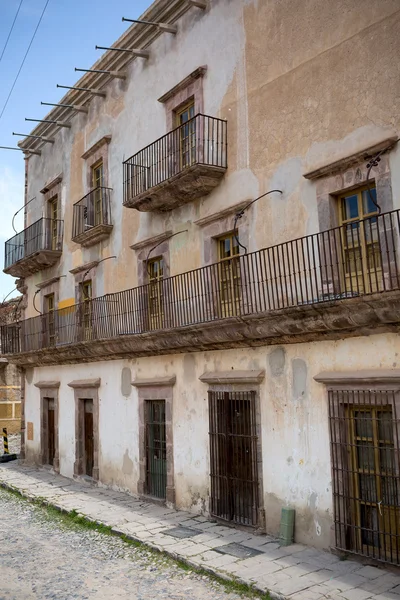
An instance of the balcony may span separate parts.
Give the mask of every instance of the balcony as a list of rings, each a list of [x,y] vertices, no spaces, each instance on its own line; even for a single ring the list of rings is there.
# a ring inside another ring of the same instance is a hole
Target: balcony
[[[123,163],[124,181],[124,206],[142,211],[168,211],[210,193],[219,183],[227,168],[227,121],[199,114],[162,137],[127,160]]]
[[[10,239],[5,244],[5,261],[4,272],[15,277],[26,277],[39,271],[53,266],[59,259],[62,253],[63,235],[63,221],[46,218],[42,218],[31,225]]]
[[[73,206],[73,225],[72,240],[77,243],[85,247],[90,247],[109,237],[113,229],[111,213],[111,195],[112,189],[104,187],[96,187]]]
[[[1,332],[3,353],[13,355],[12,361],[22,365],[66,363],[169,353],[334,339],[380,331],[396,330],[400,321],[399,225],[400,211],[394,211],[247,254],[132,289],[96,298],[90,301],[23,321],[20,325],[4,326]]]

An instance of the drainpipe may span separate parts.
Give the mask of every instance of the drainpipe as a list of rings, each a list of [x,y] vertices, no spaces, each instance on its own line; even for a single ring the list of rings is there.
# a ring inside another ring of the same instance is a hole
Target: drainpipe
[[[25,367],[20,367],[21,395],[20,393],[21,403],[21,443],[20,458],[24,460],[25,458],[25,389],[25,380],[26,374]],[[28,202],[28,176],[29,158],[29,154],[25,154],[25,171],[24,194],[24,228],[28,227],[27,226],[27,211],[26,206]],[[24,312],[27,305],[26,287],[24,291],[25,301],[22,310]],[[25,317],[24,313],[22,317]]]

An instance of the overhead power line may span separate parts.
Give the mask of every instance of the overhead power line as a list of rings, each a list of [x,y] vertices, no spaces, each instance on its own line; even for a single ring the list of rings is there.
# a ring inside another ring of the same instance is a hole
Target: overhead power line
[[[0,114],[0,120],[1,120],[9,101],[13,91],[18,79],[23,67],[39,28],[50,0],[46,0],[46,3],[44,7],[36,27],[29,44],[16,76],[12,85],[9,93]]]
[[[7,38],[4,46],[0,56],[0,64],[6,49],[11,36],[17,19],[22,5],[24,0],[20,0],[20,3],[18,7],[17,11]]]

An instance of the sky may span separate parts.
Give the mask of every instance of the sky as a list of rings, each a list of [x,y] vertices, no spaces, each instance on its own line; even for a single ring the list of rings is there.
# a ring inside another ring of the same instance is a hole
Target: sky
[[[101,51],[95,49],[95,45],[110,46],[127,28],[130,24],[122,22],[122,17],[138,18],[150,4],[151,0],[49,0],[45,13],[7,106],[0,120],[0,146],[15,146],[22,138],[13,136],[11,132],[30,133],[36,124],[32,122],[25,122],[25,117],[42,119],[51,107],[41,106],[40,101],[57,103],[66,91],[56,88],[56,84],[73,85],[83,73],[75,72],[74,68],[90,68],[101,55]],[[3,55],[3,50],[21,0],[0,0],[0,71],[0,115],[47,0],[23,0],[13,31]],[[12,225],[13,214],[24,204],[24,161],[22,152],[0,149],[0,302],[14,289],[14,278],[2,272],[4,261],[4,242],[15,234]],[[23,210],[14,222],[18,232],[23,228]]]

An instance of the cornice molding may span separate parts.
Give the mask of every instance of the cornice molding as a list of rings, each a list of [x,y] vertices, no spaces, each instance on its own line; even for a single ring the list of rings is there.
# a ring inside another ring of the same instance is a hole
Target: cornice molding
[[[34,386],[40,389],[58,389],[60,386],[60,381],[53,380],[49,380],[47,381],[44,380],[34,383]]]
[[[62,173],[56,177],[47,182],[43,188],[40,192],[41,194],[45,194],[61,182],[63,177]]]
[[[74,389],[78,389],[83,388],[87,389],[90,388],[96,388],[100,387],[101,382],[101,378],[93,378],[95,379],[90,379],[74,380],[69,383],[68,382],[68,386]]]
[[[353,165],[369,158],[392,143],[396,142],[398,138],[397,135],[392,135],[386,137],[380,141],[369,146],[350,155],[345,156],[334,161],[328,162],[308,171],[302,176],[307,179],[312,180],[328,175],[332,175],[340,171],[345,170]]]
[[[230,370],[232,371],[210,372],[206,372],[198,378],[201,382],[215,385],[222,384],[258,384],[262,382],[265,376],[265,370]]]
[[[195,80],[201,77],[204,77],[207,71],[207,66],[201,66],[191,73],[180,82],[158,99],[159,103],[166,103],[169,99],[177,94],[182,90],[186,88]]]
[[[89,270],[95,267],[99,264],[99,260],[95,260],[88,263],[86,263],[75,268],[69,271],[71,274],[75,275],[87,270]]]
[[[239,212],[252,201],[249,198],[248,200],[242,201],[236,204],[226,208],[222,209],[219,211],[210,215],[201,218],[195,221],[194,220],[194,224],[200,227],[206,226],[211,223],[222,219]]]
[[[42,289],[49,286],[54,283],[56,283],[60,280],[60,276],[55,276],[57,277],[54,277],[39,283],[40,284],[36,284],[36,287],[41,290]]]
[[[111,143],[112,137],[111,135],[108,135],[104,136],[94,144],[88,149],[87,149],[81,157],[81,158],[86,160],[88,158],[94,154],[98,149],[107,144],[107,145]]]
[[[139,388],[148,387],[152,387],[173,386],[176,381],[176,375],[171,375],[173,376],[159,377],[143,379],[137,379],[134,381],[132,381],[132,386]]]
[[[159,244],[171,237],[173,233],[172,230],[169,230],[160,234],[140,241],[130,246],[131,250],[140,250],[147,247],[151,245]]]
[[[372,369],[370,370],[340,371],[325,371],[320,373],[314,377],[314,380],[325,385],[341,385],[358,384],[362,385],[377,384],[400,384],[400,369]]]

